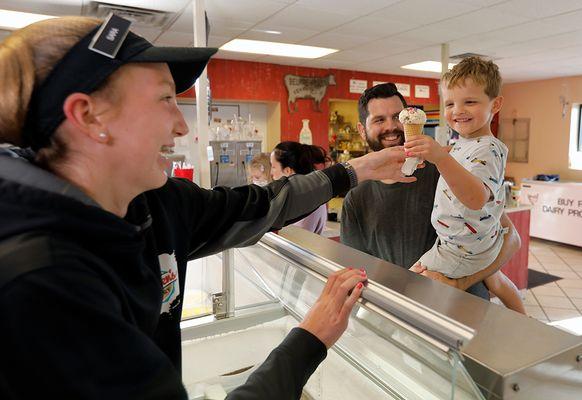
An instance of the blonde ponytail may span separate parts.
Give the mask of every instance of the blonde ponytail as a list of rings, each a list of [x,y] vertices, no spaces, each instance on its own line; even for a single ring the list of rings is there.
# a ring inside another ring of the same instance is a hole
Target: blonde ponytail
[[[41,84],[64,55],[82,38],[99,24],[101,20],[85,17],[63,17],[38,22],[14,32],[0,43],[0,142],[6,142],[18,145],[22,145],[22,132],[30,101],[34,88]]]

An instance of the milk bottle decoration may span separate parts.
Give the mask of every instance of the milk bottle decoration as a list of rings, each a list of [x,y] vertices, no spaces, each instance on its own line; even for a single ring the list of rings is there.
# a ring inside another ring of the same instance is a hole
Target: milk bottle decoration
[[[312,133],[309,127],[309,119],[302,119],[303,125],[299,135],[299,142],[303,144],[306,144],[311,145],[312,143]]]

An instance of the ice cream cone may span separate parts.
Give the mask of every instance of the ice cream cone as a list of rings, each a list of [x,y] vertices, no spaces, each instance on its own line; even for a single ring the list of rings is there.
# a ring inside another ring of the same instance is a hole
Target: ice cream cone
[[[404,130],[405,140],[411,140],[413,135],[414,136],[423,134],[423,129],[424,125],[422,124],[403,124]]]
[[[399,113],[399,121],[403,124],[405,140],[408,141],[418,136],[423,134],[423,127],[427,120],[426,115],[421,109],[410,107],[403,110]],[[422,160],[417,157],[407,157],[403,165],[401,170],[404,175],[409,176],[413,174],[417,167],[417,166]]]

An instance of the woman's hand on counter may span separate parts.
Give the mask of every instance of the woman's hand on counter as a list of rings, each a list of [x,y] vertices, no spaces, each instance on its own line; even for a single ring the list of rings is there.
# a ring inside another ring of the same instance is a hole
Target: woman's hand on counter
[[[408,183],[416,181],[416,177],[407,177],[403,175],[401,168],[406,158],[403,146],[395,146],[378,151],[369,153],[364,156],[347,161],[351,164],[355,171],[359,182],[367,180],[392,180],[398,182]],[[419,167],[422,168],[425,164],[420,164]]]
[[[328,349],[336,342],[343,333],[347,327],[348,321],[352,308],[362,292],[364,287],[363,282],[367,280],[367,276],[364,269],[345,269],[334,273],[330,276],[324,288],[322,293],[299,326],[316,336]]]

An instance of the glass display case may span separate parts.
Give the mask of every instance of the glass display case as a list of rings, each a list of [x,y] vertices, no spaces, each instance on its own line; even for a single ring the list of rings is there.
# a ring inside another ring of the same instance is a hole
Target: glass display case
[[[280,235],[268,234],[255,246],[231,250],[207,258],[204,265],[189,266],[188,274],[193,273],[202,285],[195,292],[211,293],[217,290],[217,282],[222,282],[221,292],[214,299],[214,314],[200,313],[183,320],[183,378],[191,399],[215,398],[208,393],[230,390],[243,383],[252,372],[298,323],[317,299],[329,274],[345,266],[366,267],[369,279],[367,287],[354,309],[348,328],[304,388],[303,399],[531,399],[535,398],[574,399],[582,392],[582,339],[459,291],[418,276],[408,271],[298,228],[290,227],[281,231]]]

